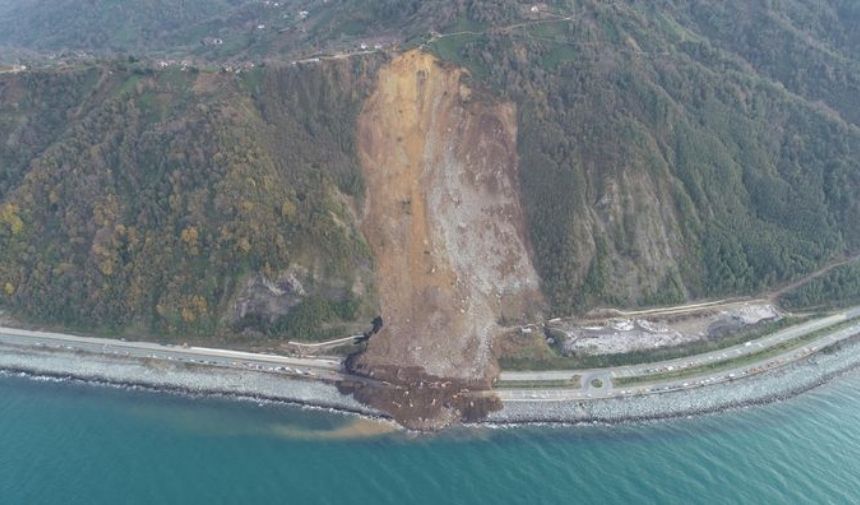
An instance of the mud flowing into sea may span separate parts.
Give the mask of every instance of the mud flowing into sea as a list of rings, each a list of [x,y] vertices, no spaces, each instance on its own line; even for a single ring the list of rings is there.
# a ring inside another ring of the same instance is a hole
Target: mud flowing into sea
[[[860,503],[860,375],[854,374],[787,402],[695,419],[614,427],[541,427],[462,430],[432,437],[413,437],[391,432],[390,428],[331,413],[227,400],[200,399],[58,382],[42,382],[16,377],[0,377],[0,504],[312,504],[485,504],[630,503],[691,504]]]

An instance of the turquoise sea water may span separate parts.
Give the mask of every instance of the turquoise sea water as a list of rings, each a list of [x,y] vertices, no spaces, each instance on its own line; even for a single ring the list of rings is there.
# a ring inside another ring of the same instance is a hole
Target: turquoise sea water
[[[290,407],[225,400],[184,398],[172,395],[0,376],[0,504],[385,504],[622,504],[647,503],[708,504],[860,503],[860,375],[854,374],[787,402],[700,418],[624,426],[558,427],[464,430],[438,436],[413,438],[398,433],[358,437],[376,427],[342,416]]]

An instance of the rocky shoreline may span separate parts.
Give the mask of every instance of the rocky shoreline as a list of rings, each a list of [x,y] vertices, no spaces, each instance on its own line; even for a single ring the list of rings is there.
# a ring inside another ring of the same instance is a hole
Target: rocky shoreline
[[[158,360],[137,360],[97,354],[64,352],[2,345],[0,349],[0,371],[25,375],[191,395],[212,395],[259,401],[269,401],[321,408],[378,419],[389,418],[385,414],[360,403],[350,396],[341,394],[334,383],[296,378],[279,374],[219,367],[194,366]],[[562,424],[619,423],[665,419],[715,413],[730,409],[784,400],[814,388],[860,366],[860,335],[825,349],[808,358],[781,368],[732,382],[687,390],[629,397],[566,401],[526,401],[504,402],[501,410],[490,413],[485,420],[474,425]]]
[[[0,345],[0,371],[34,377],[43,377],[64,380],[73,380],[94,384],[128,387],[195,396],[199,395],[222,396],[248,400],[277,402],[328,409],[375,418],[387,417],[381,413],[358,402],[351,397],[340,393],[335,384],[316,380],[308,380],[286,375],[224,367],[199,366],[162,360],[132,359],[99,354],[64,352],[4,345]]]

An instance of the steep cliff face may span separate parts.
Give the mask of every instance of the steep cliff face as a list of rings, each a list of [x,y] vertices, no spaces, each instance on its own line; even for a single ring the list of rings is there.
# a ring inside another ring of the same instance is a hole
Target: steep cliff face
[[[510,103],[499,102],[470,89],[465,70],[443,64],[429,54],[413,51],[397,57],[379,73],[377,88],[367,101],[358,121],[358,148],[368,193],[360,224],[376,260],[376,276],[384,327],[369,343],[367,351],[356,360],[353,367],[364,374],[407,382],[431,377],[455,379],[464,383],[486,384],[496,370],[490,349],[502,319],[517,318],[540,304],[539,281],[530,260],[518,190],[515,109]]]

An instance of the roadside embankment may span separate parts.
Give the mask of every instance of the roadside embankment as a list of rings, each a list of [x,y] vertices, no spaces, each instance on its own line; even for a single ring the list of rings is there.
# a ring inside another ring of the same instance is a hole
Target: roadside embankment
[[[856,336],[827,348],[807,358],[778,369],[730,382],[664,393],[582,400],[529,400],[503,401],[503,409],[490,414],[486,421],[496,423],[615,423],[668,418],[711,413],[733,408],[782,400],[814,388],[841,374],[860,366],[860,336]]]
[[[0,345],[0,370],[25,373],[31,375],[75,379],[97,383],[133,386],[190,394],[216,394],[261,400],[278,401],[334,409],[376,417],[382,416],[379,412],[361,404],[349,396],[341,394],[333,383],[316,380],[303,380],[293,376],[227,367],[202,366],[157,359],[128,358],[94,353],[68,352],[48,349]]]
[[[380,412],[364,405],[348,395],[341,394],[334,382],[302,379],[288,375],[229,367],[205,366],[159,359],[121,357],[114,355],[0,344],[0,370],[25,373],[30,375],[74,379],[96,383],[140,387],[156,390],[189,394],[221,395],[260,400],[285,402],[332,409],[374,417],[387,417]],[[830,346],[809,357],[777,369],[729,382],[675,391],[619,397],[566,400],[528,399],[502,400],[502,409],[489,414],[485,423],[616,423],[677,417],[711,413],[733,408],[782,400],[816,387],[845,372],[860,366],[860,334]]]

